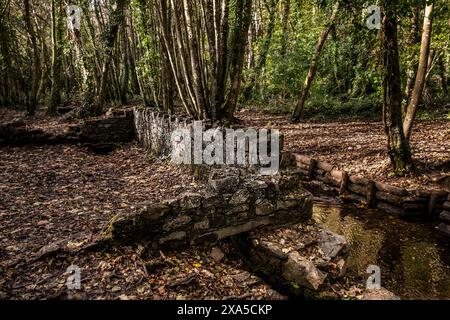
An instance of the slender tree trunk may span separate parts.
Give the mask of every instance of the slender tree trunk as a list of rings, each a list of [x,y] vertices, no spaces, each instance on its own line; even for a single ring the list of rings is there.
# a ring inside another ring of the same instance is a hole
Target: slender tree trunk
[[[122,27],[122,36],[120,42],[120,46],[122,55],[120,61],[121,72],[120,81],[120,96],[122,105],[126,104],[128,100],[128,88],[130,76],[128,43],[128,40],[126,24],[124,23]]]
[[[415,84],[407,110],[403,125],[403,129],[405,137],[409,140],[411,135],[414,121],[420,99],[422,95],[425,83],[425,80],[429,55],[431,37],[432,25],[432,13],[434,5],[433,3],[426,6],[425,13],[422,36],[420,54],[418,69]]]
[[[1,104],[5,106],[10,104],[12,102],[10,97],[14,97],[14,93],[13,86],[10,84],[14,81],[9,77],[12,77],[10,69],[11,69],[11,60],[9,44],[10,44],[10,36],[8,30],[9,29],[6,23],[6,19],[2,16],[0,23],[0,46],[1,54],[4,60],[4,64],[1,66],[4,66],[3,72],[1,81],[2,89],[2,100]],[[6,11],[6,5],[5,8]]]
[[[309,71],[303,86],[298,103],[295,108],[292,115],[292,121],[297,122],[303,118],[304,108],[307,99],[309,94],[309,91],[312,85],[315,75],[317,69],[318,61],[324,45],[326,41],[328,36],[335,24],[338,14],[339,6],[339,2],[337,2],[334,7],[332,15],[330,20],[328,24],[322,33],[316,46],[312,59]]]
[[[62,58],[62,34],[63,30],[62,25],[62,18],[63,14],[62,7],[62,0],[52,0],[51,7],[52,35],[51,33],[52,43],[52,73],[51,94],[50,103],[47,111],[50,114],[56,114],[57,108],[61,101],[61,95],[60,91],[61,87],[61,80]]]
[[[193,18],[194,15],[192,5],[188,0],[183,0],[184,12],[184,18],[186,21],[186,29],[189,42],[189,46],[190,52],[189,56],[190,58],[190,67],[192,72],[193,84],[193,90],[197,107],[198,109],[197,111],[201,119],[206,119],[206,114],[205,112],[208,108],[204,94],[205,93],[205,89],[203,85],[203,79],[201,69],[199,54],[199,46],[200,44],[198,40],[194,25],[195,21]]]
[[[41,71],[40,66],[40,57],[38,45],[36,36],[34,28],[31,19],[31,15],[30,0],[24,0],[24,17],[27,33],[32,45],[32,53],[33,51],[32,64],[31,88],[27,105],[27,111],[30,116],[34,115],[37,107],[37,96],[39,88],[39,84]]]
[[[230,78],[231,87],[224,108],[220,111],[221,119],[232,118],[237,105],[238,95],[240,90],[242,78],[242,73],[244,62],[245,52],[247,44],[248,32],[250,26],[252,14],[251,15],[252,0],[237,0],[237,12],[241,13],[239,20],[234,28],[232,52]]]
[[[280,56],[284,58],[286,54],[287,50],[288,29],[289,25],[289,21],[291,9],[291,0],[283,0],[282,3],[282,33],[281,38],[282,36],[281,43],[281,47]]]
[[[383,82],[384,90],[383,113],[383,119],[385,131],[388,139],[388,152],[394,172],[398,175],[403,175],[412,169],[412,162],[410,149],[408,141],[405,137],[402,128],[402,114],[401,109],[402,103],[401,80],[398,49],[397,30],[397,24],[395,15],[395,11],[391,9],[389,3],[383,8],[384,14],[381,33],[382,41],[383,62],[384,76]]]
[[[443,91],[445,97],[446,95],[447,99],[449,94],[448,89],[448,74],[447,69],[445,63],[445,56],[446,55],[442,54],[439,60],[439,76],[441,84],[442,91]]]
[[[107,82],[111,64],[113,48],[117,38],[118,31],[120,26],[123,22],[124,18],[124,11],[127,0],[117,0],[116,7],[114,11],[111,15],[110,20],[106,29],[103,35],[103,39],[105,48],[104,56],[104,60],[101,73],[101,77],[99,87],[96,94],[96,98],[94,106],[94,114],[99,115],[103,113],[104,103],[106,98]]]
[[[282,26],[282,31],[281,48],[280,55],[283,60],[285,59],[287,51],[288,41],[288,36],[289,26],[291,7],[291,0],[283,0],[282,3],[282,22],[281,20]],[[283,77],[282,84],[282,90],[281,95],[284,99],[286,96],[286,81]]]
[[[260,77],[264,68],[265,68],[268,55],[272,40],[273,34],[275,30],[276,7],[279,0],[264,0],[266,8],[269,14],[269,19],[268,24],[266,30],[267,31],[261,47],[259,58],[256,65],[254,72],[250,80],[248,85],[245,90],[246,99],[250,99],[253,93],[253,90],[257,89],[256,85],[257,81]]]
[[[419,25],[420,7],[416,6],[413,9],[413,15],[411,19],[411,23],[412,25],[408,40],[407,39],[408,46],[412,47],[416,45],[420,41],[419,32]],[[409,103],[412,90],[414,85],[415,71],[417,67],[412,59],[408,63],[406,75],[406,82],[405,86],[404,95],[406,101],[405,108],[405,114],[406,112],[406,107]]]

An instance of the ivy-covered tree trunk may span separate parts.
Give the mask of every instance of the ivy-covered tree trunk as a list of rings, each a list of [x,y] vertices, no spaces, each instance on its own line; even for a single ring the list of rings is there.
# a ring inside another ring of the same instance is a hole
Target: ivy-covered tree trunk
[[[384,75],[383,84],[384,88],[383,111],[383,121],[385,130],[388,140],[388,152],[394,172],[398,175],[403,175],[411,171],[412,167],[412,161],[410,147],[408,142],[403,133],[402,118],[402,113],[401,109],[402,103],[401,80],[397,34],[397,23],[395,13],[390,4],[385,4],[383,11],[384,14],[382,24],[381,36],[383,59],[383,69]]]
[[[220,119],[231,119],[235,111],[242,80],[242,72],[244,64],[245,52],[247,44],[247,37],[252,15],[251,12],[252,4],[252,0],[238,0],[236,6],[237,6],[236,11],[237,20],[234,28],[232,41],[233,45],[231,48],[231,54],[232,56],[231,61],[230,79],[231,85],[226,102],[223,108],[218,114]]]
[[[31,88],[28,94],[27,111],[30,116],[34,115],[36,110],[38,101],[37,100],[39,87],[39,83],[41,74],[40,57],[39,49],[36,35],[32,21],[30,1],[28,0],[24,0],[24,19],[28,37],[32,45],[32,51],[31,84]]]
[[[63,19],[62,0],[52,0],[51,7],[52,35],[51,34],[52,42],[52,69],[50,102],[47,110],[49,114],[56,114],[57,108],[61,101],[61,95],[60,91],[61,87],[62,56],[63,52],[62,47]]]
[[[116,5],[116,9],[111,13],[107,27],[102,36],[102,41],[104,53],[103,54],[104,59],[101,72],[101,77],[99,87],[97,88],[96,97],[94,105],[94,114],[97,115],[103,114],[104,104],[106,97],[108,76],[110,69],[111,63],[113,55],[113,51],[117,36],[120,25],[124,22],[124,12],[127,0],[117,0]]]

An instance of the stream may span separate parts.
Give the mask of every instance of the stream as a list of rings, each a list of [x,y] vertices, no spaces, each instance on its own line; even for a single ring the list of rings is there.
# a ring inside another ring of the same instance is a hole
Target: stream
[[[368,276],[365,272],[369,265],[378,265],[381,269],[381,285],[394,293],[402,299],[450,299],[450,240],[439,234],[435,229],[436,223],[411,222],[405,221],[393,215],[377,210],[371,210],[344,204],[334,198],[321,196],[315,198],[314,215],[314,220],[328,229],[338,234],[344,235],[349,243],[349,254],[347,272],[358,281],[365,282]]]

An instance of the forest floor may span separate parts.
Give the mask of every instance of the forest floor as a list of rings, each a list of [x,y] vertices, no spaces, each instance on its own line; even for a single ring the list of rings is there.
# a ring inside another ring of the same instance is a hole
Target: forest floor
[[[273,299],[284,298],[256,277],[244,270],[242,261],[235,255],[229,254],[220,262],[212,260],[209,247],[194,247],[180,252],[162,253],[155,257],[149,256],[149,249],[140,246],[134,247],[110,248],[98,251],[83,250],[76,254],[53,252],[51,256],[41,255],[53,245],[63,243],[72,249],[76,249],[91,241],[107,224],[114,215],[131,209],[138,203],[173,197],[190,189],[194,190],[198,187],[189,173],[164,161],[152,161],[134,144],[120,146],[113,154],[100,156],[93,154],[83,147],[62,145],[37,147],[3,148],[0,154],[0,285],[0,298],[27,299],[55,298],[112,299],[218,299],[224,298]],[[71,265],[80,265],[83,279],[83,289],[68,297],[65,282],[67,278],[66,269]],[[224,242],[221,249],[225,253],[230,250]]]
[[[49,256],[39,255],[53,244],[66,243],[75,250],[90,242],[116,214],[129,210],[140,202],[169,198],[187,190],[194,190],[199,187],[187,170],[170,165],[167,161],[150,160],[136,144],[124,144],[108,155],[95,155],[82,146],[72,145],[9,147],[0,150],[0,298],[25,299],[71,298],[96,299],[287,299],[261,280],[247,271],[244,264],[232,247],[226,241],[218,244],[225,257],[218,261],[212,258],[209,247],[194,247],[175,252],[161,252],[155,256],[144,246],[83,250],[75,254],[56,252]],[[450,148],[450,122],[440,121],[418,121],[413,139],[414,156],[424,174],[400,179],[390,177],[388,160],[385,155],[385,140],[380,122],[338,121],[330,123],[308,123],[293,125],[283,116],[242,112],[237,115],[249,126],[279,128],[286,137],[286,149],[327,161],[352,173],[367,175],[375,179],[411,188],[421,186],[436,187],[429,176],[449,174]],[[67,268],[71,265],[81,266],[83,291],[66,291]],[[28,124],[35,128],[58,131],[67,123],[39,115]],[[21,117],[20,113],[6,112],[0,108],[1,123]]]
[[[411,142],[413,157],[417,170],[415,174],[402,177],[397,177],[393,175],[387,153],[387,142],[382,123],[374,121],[352,120],[333,120],[333,122],[306,122],[293,125],[286,116],[248,111],[239,112],[236,116],[245,122],[246,126],[259,128],[278,129],[285,137],[285,150],[299,153],[335,165],[338,169],[369,178],[374,180],[409,189],[439,189],[443,187],[436,183],[434,179],[450,176],[450,120],[420,120],[416,121]]]

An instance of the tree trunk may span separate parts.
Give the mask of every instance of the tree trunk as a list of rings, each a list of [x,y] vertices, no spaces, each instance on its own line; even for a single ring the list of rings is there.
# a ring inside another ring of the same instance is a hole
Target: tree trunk
[[[412,25],[408,40],[407,41],[408,46],[412,47],[416,45],[420,41],[419,34],[419,25],[420,7],[416,6],[413,9],[413,15],[411,19],[411,23]],[[406,114],[406,106],[408,105],[413,87],[414,84],[415,70],[417,67],[412,59],[408,63],[406,75],[407,77],[405,86],[404,95],[406,101],[405,110]]]
[[[402,119],[401,108],[402,104],[401,79],[398,48],[397,31],[397,24],[394,9],[393,11],[388,4],[383,8],[384,14],[381,35],[383,58],[384,79],[383,80],[384,91],[383,112],[383,121],[388,140],[388,152],[394,172],[398,175],[403,175],[412,169],[412,162],[410,149],[408,141],[405,137],[402,128]]]
[[[232,118],[236,108],[238,96],[240,89],[246,46],[247,46],[248,32],[250,26],[252,14],[251,15],[252,0],[237,0],[237,12],[241,13],[239,20],[234,28],[233,41],[233,45],[231,49],[231,64],[230,77],[231,87],[224,108],[221,110],[219,118]]]
[[[412,129],[417,109],[424,88],[428,62],[432,27],[432,13],[434,4],[432,3],[426,6],[425,13],[422,36],[420,54],[418,69],[414,88],[411,96],[411,100],[408,105],[406,114],[405,119],[403,125],[403,129],[405,137],[409,140],[412,132]]]
[[[50,114],[56,114],[57,108],[61,101],[61,95],[60,91],[61,85],[62,54],[62,35],[63,29],[62,25],[63,21],[62,0],[52,0],[51,5],[51,10],[52,32],[51,36],[52,38],[52,65],[51,94],[50,103],[47,112]]]
[[[94,114],[99,115],[103,113],[104,104],[106,95],[108,76],[110,69],[112,57],[113,48],[117,38],[118,31],[120,26],[123,22],[124,18],[124,14],[125,4],[127,0],[117,0],[117,5],[115,10],[111,15],[110,20],[106,29],[103,35],[103,40],[105,49],[104,56],[104,61],[102,66],[101,77],[99,87],[97,90],[95,103],[94,106]]]
[[[247,99],[251,99],[253,94],[253,90],[258,89],[256,85],[257,81],[261,77],[262,72],[265,67],[268,55],[272,40],[273,34],[275,30],[276,7],[279,0],[264,0],[267,12],[269,13],[269,19],[268,24],[266,29],[267,33],[263,41],[260,52],[259,58],[256,65],[254,72],[249,82],[250,82],[246,88],[244,94]]]
[[[24,16],[25,24],[28,36],[30,41],[31,41],[33,54],[32,61],[31,89],[29,95],[27,103],[27,109],[28,115],[34,115],[37,107],[37,96],[39,87],[39,83],[41,71],[40,66],[40,57],[38,45],[36,36],[34,28],[31,19],[31,15],[30,0],[24,0]]]
[[[308,97],[309,91],[312,85],[315,75],[317,68],[318,60],[328,36],[335,24],[338,14],[339,6],[339,2],[337,2],[334,7],[332,15],[330,21],[320,36],[314,52],[308,74],[304,83],[300,96],[298,103],[295,108],[292,115],[292,121],[297,122],[303,118],[304,106]]]

